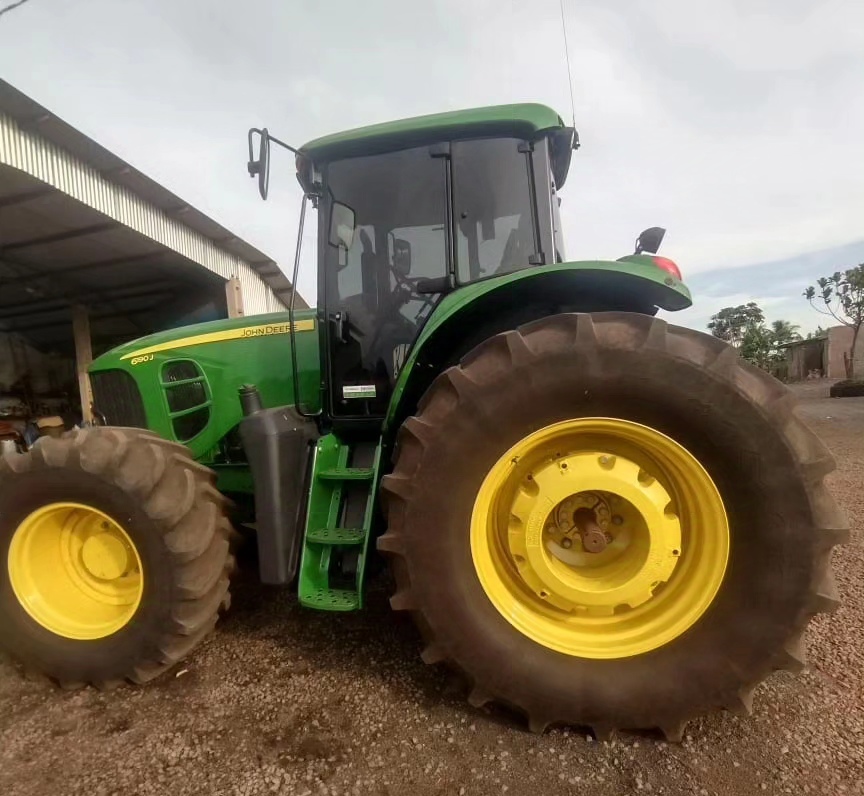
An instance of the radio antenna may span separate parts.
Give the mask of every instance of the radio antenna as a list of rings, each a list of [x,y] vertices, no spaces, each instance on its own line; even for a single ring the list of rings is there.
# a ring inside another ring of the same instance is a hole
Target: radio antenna
[[[565,15],[564,8],[564,0],[559,0],[564,44],[566,65],[573,123],[574,129],[576,122],[575,102],[574,100],[572,76],[569,54],[569,48],[567,36]]]

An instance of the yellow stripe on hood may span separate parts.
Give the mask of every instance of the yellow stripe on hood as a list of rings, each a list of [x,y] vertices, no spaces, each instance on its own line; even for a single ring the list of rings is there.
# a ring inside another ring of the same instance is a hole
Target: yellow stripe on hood
[[[180,338],[133,351],[124,355],[120,358],[125,360],[175,349],[228,341],[264,336],[291,333],[289,322],[241,327]],[[312,331],[315,327],[315,319],[307,319],[294,322],[294,332]]]

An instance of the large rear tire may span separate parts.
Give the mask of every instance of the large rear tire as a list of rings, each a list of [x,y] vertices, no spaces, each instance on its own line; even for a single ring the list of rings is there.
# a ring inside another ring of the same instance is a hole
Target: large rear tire
[[[44,438],[27,454],[7,456],[0,461],[0,644],[26,667],[71,687],[88,683],[107,688],[127,679],[140,684],[155,677],[186,656],[214,626],[220,609],[229,605],[229,576],[234,564],[228,545],[231,533],[212,471],[194,462],[186,448],[136,428],[90,428],[56,439]]]
[[[811,616],[837,605],[830,569],[831,548],[846,539],[846,521],[822,483],[835,461],[795,414],[793,397],[780,382],[740,361],[733,350],[715,338],[639,314],[603,313],[556,315],[489,339],[437,378],[398,435],[393,472],[382,482],[389,528],[377,545],[389,557],[397,585],[392,608],[411,611],[427,643],[422,658],[428,663],[446,662],[466,675],[472,686],[469,701],[477,707],[493,700],[523,712],[535,731],[556,723],[591,726],[600,738],[617,729],[659,728],[672,740],[679,738],[687,720],[719,707],[749,713],[754,686],[774,669],[799,670],[804,664],[800,638]],[[591,527],[566,519],[587,506],[595,510]],[[572,530],[606,532],[590,541]]]

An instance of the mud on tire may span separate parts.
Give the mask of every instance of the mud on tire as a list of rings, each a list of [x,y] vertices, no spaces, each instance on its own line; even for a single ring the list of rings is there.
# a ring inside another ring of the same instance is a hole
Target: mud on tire
[[[128,679],[139,684],[152,679],[186,656],[214,627],[220,610],[229,606],[229,576],[235,564],[229,546],[232,530],[223,510],[224,499],[216,489],[214,473],[192,460],[187,449],[141,429],[97,427],[70,434],[58,439],[44,438],[27,454],[7,456],[0,463],[0,644],[27,668],[50,677],[69,688],[89,683],[106,688]],[[135,614],[124,627],[107,637],[84,641],[56,635],[32,619],[19,602],[11,586],[7,561],[11,539],[23,519],[43,505],[70,502],[93,507],[122,523],[141,560],[144,575],[143,594]]]
[[[591,726],[600,738],[617,729],[660,728],[670,740],[679,739],[687,720],[716,708],[749,713],[754,686],[775,669],[799,670],[804,664],[801,637],[811,616],[836,606],[836,592],[830,570],[831,548],[846,539],[846,521],[822,482],[835,465],[830,453],[796,416],[792,395],[781,383],[739,360],[734,351],[717,339],[643,315],[622,313],[556,315],[490,338],[437,378],[398,434],[393,470],[382,482],[388,527],[377,546],[388,556],[397,586],[390,605],[412,614],[426,642],[422,657],[428,663],[445,662],[465,675],[472,685],[469,701],[477,707],[493,700],[523,713],[534,731],[556,723]],[[721,588],[708,610],[688,631],[662,647],[627,658],[600,660],[568,656],[542,646],[515,630],[497,611],[484,592],[473,565],[468,533],[475,496],[489,468],[517,441],[536,430],[566,419],[593,416],[624,418],[659,430],[689,450],[709,472],[725,503],[730,529],[730,558]]]

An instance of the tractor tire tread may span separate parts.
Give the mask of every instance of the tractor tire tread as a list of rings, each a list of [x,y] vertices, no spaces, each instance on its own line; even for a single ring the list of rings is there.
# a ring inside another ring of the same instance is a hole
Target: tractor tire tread
[[[397,433],[391,472],[382,479],[382,504],[387,527],[377,547],[388,560],[397,587],[390,604],[394,610],[409,612],[423,637],[426,650],[421,659],[430,664],[443,663],[473,681],[450,651],[446,640],[436,636],[412,585],[410,556],[406,530],[410,524],[409,507],[418,489],[418,476],[429,446],[446,432],[448,418],[463,411],[475,420],[468,398],[481,386],[508,370],[511,379],[532,379],[531,365],[541,355],[563,356],[586,345],[584,357],[592,357],[591,349],[600,346],[638,351],[649,349],[690,363],[736,385],[751,403],[760,407],[765,421],[781,434],[800,464],[819,544],[826,551],[848,540],[848,525],[842,512],[824,486],[823,478],[837,467],[831,453],[798,416],[792,391],[766,373],[740,360],[733,348],[715,338],[647,316],[614,312],[590,315],[571,313],[544,318],[487,339],[463,357],[459,363],[440,373],[419,401],[416,413],[405,421]],[[812,564],[810,610],[804,612],[773,660],[754,670],[736,673],[740,681],[718,700],[718,705],[735,712],[752,712],[753,690],[773,669],[800,671],[804,666],[802,634],[813,613],[831,610],[836,604],[836,591],[830,571],[830,554]],[[632,726],[577,721],[580,717],[533,711],[529,705],[514,705],[527,716],[531,730],[554,724],[581,723],[591,726],[599,739],[619,729],[637,729]],[[655,727],[671,742],[681,741],[686,723],[698,716],[689,714],[658,717]],[[491,701],[511,705],[506,695],[492,694],[476,682],[467,700],[476,708]],[[477,423],[486,423],[489,419],[477,417]]]

